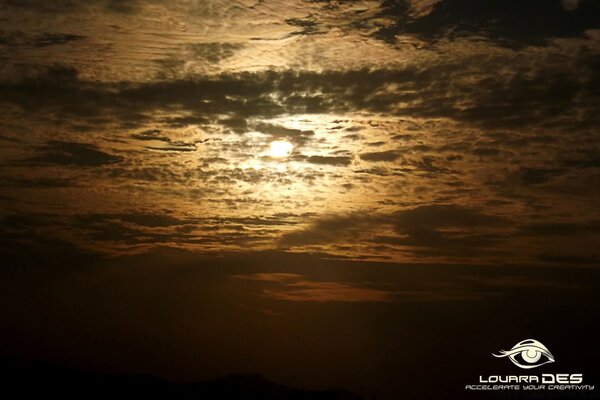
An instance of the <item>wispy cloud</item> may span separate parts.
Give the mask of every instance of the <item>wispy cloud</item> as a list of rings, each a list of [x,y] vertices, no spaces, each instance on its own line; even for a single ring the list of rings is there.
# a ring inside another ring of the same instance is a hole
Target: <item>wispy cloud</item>
[[[299,274],[281,273],[258,273],[260,274],[242,275],[234,275],[233,278],[253,281],[278,284],[273,288],[264,288],[260,291],[262,296],[278,300],[297,302],[349,302],[353,303],[372,302],[387,302],[393,299],[394,293],[386,290],[372,288],[349,282],[338,282],[318,281],[308,280],[303,276]]]

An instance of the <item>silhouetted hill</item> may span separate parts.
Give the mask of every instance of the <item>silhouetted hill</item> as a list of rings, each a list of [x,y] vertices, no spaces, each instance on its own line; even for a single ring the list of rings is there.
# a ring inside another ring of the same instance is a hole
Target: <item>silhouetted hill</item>
[[[111,397],[129,395],[139,397],[146,396],[170,398],[269,400],[359,400],[361,397],[343,390],[334,389],[323,391],[313,391],[297,389],[271,382],[258,375],[252,374],[234,374],[212,381],[182,384],[162,380],[154,377],[141,375],[116,375],[69,368],[48,364],[12,358],[0,358],[0,383],[4,393],[14,392],[17,397],[39,396],[43,398],[49,395],[55,395],[61,398],[83,398],[101,396]]]

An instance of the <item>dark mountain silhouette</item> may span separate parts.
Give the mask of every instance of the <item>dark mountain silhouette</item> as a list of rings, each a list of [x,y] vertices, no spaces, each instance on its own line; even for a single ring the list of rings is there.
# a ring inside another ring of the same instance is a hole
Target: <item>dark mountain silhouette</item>
[[[137,397],[150,396],[154,398],[213,399],[276,400],[358,400],[362,397],[340,389],[317,391],[298,389],[271,382],[256,374],[233,374],[213,381],[189,383],[176,383],[145,375],[124,375],[108,374],[53,365],[45,363],[14,358],[0,358],[0,382],[4,393],[14,392],[20,398],[32,396],[46,397],[50,395],[55,395],[61,398],[82,398],[102,396],[110,397],[131,395]]]

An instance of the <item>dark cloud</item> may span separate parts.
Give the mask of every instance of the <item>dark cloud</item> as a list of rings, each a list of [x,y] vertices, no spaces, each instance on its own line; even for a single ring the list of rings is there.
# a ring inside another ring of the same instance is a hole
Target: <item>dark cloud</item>
[[[520,232],[525,235],[546,236],[576,236],[587,233],[600,233],[600,221],[595,221],[577,222],[573,221],[571,222],[546,222],[529,224],[520,227]]]
[[[228,58],[235,54],[239,49],[243,48],[242,44],[228,43],[213,42],[211,43],[201,43],[189,45],[189,48],[194,56],[205,60],[212,63],[216,63]]]
[[[276,214],[272,216],[248,217],[222,217],[214,219],[213,222],[221,225],[232,224],[240,224],[244,226],[248,226],[253,228],[257,226],[273,226],[294,225],[296,224],[295,219],[310,217],[310,214],[302,214],[298,215],[285,213],[287,214]]]
[[[360,156],[361,160],[376,162],[389,162],[394,161],[401,157],[401,155],[398,151],[392,150],[377,152],[373,152],[361,153]]]
[[[43,235],[36,234],[30,240],[39,240],[45,243],[60,242],[73,248],[98,248],[98,254],[112,254],[110,249],[117,244],[126,246],[167,247],[174,245],[183,246],[214,245],[247,246],[251,243],[271,243],[277,231],[283,227],[296,225],[299,220],[311,216],[302,214],[296,215],[278,214],[253,217],[186,217],[176,216],[174,212],[144,212],[139,210],[134,212],[110,213],[90,213],[61,216],[38,214],[25,217],[17,214],[8,215],[0,220],[4,222],[0,235],[12,236],[25,244],[29,241],[28,237],[34,232],[43,231]],[[71,233],[67,239],[61,234],[64,230]]]
[[[521,178],[524,183],[533,185],[545,183],[549,181],[554,177],[559,175],[565,172],[565,169],[540,168],[523,168],[521,171]]]
[[[483,36],[498,43],[519,47],[531,44],[542,44],[553,38],[583,36],[585,30],[599,27],[597,16],[600,11],[600,4],[594,0],[582,0],[576,3],[578,7],[572,7],[575,3],[555,1],[541,2],[537,0],[525,0],[518,3],[501,0],[480,1],[476,0],[442,0],[434,5],[432,12],[415,19],[411,14],[412,10],[407,1],[386,0],[382,1],[382,11],[378,16],[394,19],[394,24],[378,29],[376,36],[394,44],[398,34],[414,34],[428,40],[436,40],[444,38],[454,39],[463,36]]]
[[[579,158],[575,159],[576,158],[564,160],[560,163],[568,168],[600,168],[600,151],[596,151],[592,149],[580,149],[578,152]]]
[[[540,288],[567,289],[576,290],[580,288],[581,286],[572,282],[562,282],[551,279],[543,279],[540,277],[534,277],[529,274],[527,275],[501,275],[499,274],[487,277],[482,275],[476,276],[465,276],[458,278],[467,282],[472,282],[483,286],[503,288]]]
[[[363,214],[359,215],[349,214],[351,215],[329,216],[324,217],[314,220],[308,228],[287,233],[281,237],[280,244],[284,246],[294,246],[318,243],[330,243],[350,237],[356,237],[364,228],[368,228],[381,222],[381,217]]]
[[[157,129],[150,129],[152,130],[148,130],[137,133],[131,135],[131,137],[138,140],[147,141],[156,140],[166,142],[171,142],[171,140],[168,136],[162,135],[161,134],[161,130]]]
[[[29,34],[19,31],[14,31],[8,32],[0,31],[0,45],[9,46],[24,46],[43,47],[55,45],[59,45],[80,40],[85,38],[84,36],[72,34],[60,33],[50,33],[48,32],[36,34]]]
[[[0,272],[8,272],[20,279],[25,279],[29,282],[43,281],[70,273],[75,270],[83,270],[91,268],[104,258],[104,254],[89,249],[85,249],[62,237],[47,233],[53,228],[61,225],[60,217],[17,214],[13,213],[0,217],[0,256],[3,261]]]
[[[27,162],[34,164],[52,164],[70,166],[75,166],[92,167],[121,162],[121,157],[116,156],[100,151],[95,145],[81,143],[61,141],[49,141],[44,146],[40,147],[38,151],[40,154],[27,160]]]
[[[568,266],[573,266],[594,265],[596,266],[600,265],[600,258],[595,256],[566,255],[548,254],[543,254],[538,256],[539,260],[546,263],[557,264]]]
[[[101,3],[103,3],[107,10],[119,13],[132,13],[136,11],[140,5],[139,0],[105,0]]]
[[[363,139],[363,136],[359,134],[347,134],[349,135],[344,135],[343,139],[348,139],[354,141]]]
[[[290,141],[299,145],[302,145],[309,141],[314,134],[314,131],[310,130],[291,129],[281,126],[270,124],[266,124],[258,124],[255,128],[257,131],[268,134],[275,138],[284,138]]]
[[[50,13],[67,13],[77,11],[85,10],[85,7],[82,7],[82,3],[72,0],[1,0],[0,3],[6,5],[13,7],[31,10],[35,10],[39,12]],[[138,0],[94,0],[89,3],[102,7],[104,10],[121,13],[130,13],[136,10],[139,5]]]
[[[302,159],[309,163],[323,165],[342,166],[346,166],[352,164],[352,158],[347,156],[320,156],[316,155],[314,156],[310,156]]]
[[[443,254],[474,255],[482,252],[487,248],[505,237],[505,234],[492,233],[489,228],[505,227],[509,225],[509,221],[505,218],[481,213],[480,211],[453,205],[434,205],[418,207],[414,209],[401,211],[394,214],[392,223],[399,236],[391,238],[377,237],[374,242],[379,242],[433,249]]]
[[[205,140],[198,140],[190,143],[188,142],[177,140],[173,140],[168,136],[161,134],[161,130],[156,129],[153,129],[130,135],[132,138],[143,141],[153,141],[164,142],[160,146],[152,145],[145,147],[148,149],[157,151],[176,152],[192,152],[197,150],[197,144],[205,142]]]
[[[498,149],[499,148],[483,147],[478,147],[474,149],[473,148],[472,153],[480,157],[497,157],[502,155],[503,154],[502,150]]]
[[[248,125],[246,120],[242,118],[237,118],[233,117],[235,118],[221,119],[218,122],[223,125],[230,129],[234,132],[239,134],[247,132],[248,128]]]
[[[51,0],[47,1],[41,0],[2,0],[0,3],[14,7],[26,9],[34,9],[38,11],[47,12],[62,12],[71,10],[77,6],[77,2],[70,0]]]
[[[319,23],[313,19],[307,18],[304,19],[296,18],[285,19],[285,21],[288,25],[301,28],[300,30],[292,33],[294,35],[312,35],[324,32],[320,30]]]
[[[398,228],[402,229],[406,227],[464,227],[468,228],[477,227],[484,227],[503,226],[507,224],[507,220],[503,217],[485,214],[478,210],[455,205],[435,205],[421,206],[413,209],[400,211],[394,214]]]
[[[42,189],[46,188],[49,189],[54,188],[71,187],[76,186],[77,182],[71,179],[62,178],[54,177],[46,176],[48,177],[28,178],[10,178],[0,179],[0,187],[12,187],[35,188]]]
[[[145,148],[156,151],[169,152],[192,152],[197,149],[195,144],[190,144],[181,142],[179,143],[175,142],[171,142],[168,146],[163,146],[159,147],[149,146]]]
[[[97,220],[112,219],[119,219],[123,221],[132,222],[136,224],[151,227],[167,227],[177,225],[181,225],[185,223],[189,223],[189,221],[183,221],[168,215],[141,213],[133,213],[129,214],[98,214],[86,217],[86,221],[88,221],[90,217]]]
[[[409,66],[399,70],[369,70],[309,72],[273,71],[254,73],[224,74],[208,78],[194,78],[142,84],[123,83],[115,84],[102,84],[80,80],[75,69],[54,67],[42,74],[16,82],[1,84],[0,102],[17,105],[26,112],[40,111],[53,112],[62,117],[70,116],[87,119],[103,117],[124,124],[141,124],[149,122],[153,112],[177,110],[184,115],[171,117],[175,125],[181,126],[180,118],[191,118],[197,121],[223,121],[236,132],[245,132],[246,126],[243,121],[250,117],[268,118],[289,113],[307,113],[371,111],[416,118],[446,118],[496,129],[522,127],[545,123],[560,117],[570,118],[572,126],[578,123],[571,115],[598,108],[598,101],[588,89],[595,86],[600,77],[590,71],[594,63],[587,61],[571,70],[556,62],[531,70],[530,66],[515,66],[514,71],[506,78],[491,76],[481,79],[474,85],[465,79],[465,68],[480,71],[491,68],[486,62],[467,66],[461,62],[425,67]],[[304,143],[312,137],[312,132],[265,124],[255,127],[271,135]],[[484,156],[502,154],[498,148],[479,146],[475,153]],[[392,84],[397,85],[401,92],[391,94],[385,88]]]
[[[510,221],[503,217],[489,215],[473,209],[447,204],[449,205],[428,205],[386,214],[362,213],[329,216],[316,220],[309,228],[284,234],[279,242],[284,246],[299,246],[313,244],[328,244],[350,242],[397,245],[428,249],[430,255],[433,251],[443,254],[470,255],[481,253],[489,246],[504,238],[504,234],[492,233],[491,228],[504,228],[510,226]],[[387,236],[375,233],[386,227],[392,229],[395,234]]]
[[[163,122],[172,127],[177,128],[186,127],[190,125],[200,125],[209,123],[211,121],[205,117],[201,116],[187,115],[189,116],[168,117],[164,118],[161,122]]]

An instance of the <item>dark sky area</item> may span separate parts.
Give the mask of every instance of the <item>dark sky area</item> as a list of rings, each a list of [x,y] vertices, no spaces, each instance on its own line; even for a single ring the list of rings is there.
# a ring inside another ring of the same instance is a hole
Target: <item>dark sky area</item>
[[[463,389],[483,375],[525,373],[507,360],[490,355],[531,337],[545,344],[557,360],[532,371],[542,373],[584,373],[585,384],[600,384],[597,316],[600,309],[600,0],[170,0],[0,0],[0,301],[0,355],[107,373],[145,374],[176,382],[204,381],[238,373],[253,373],[282,384],[309,389],[340,388],[381,399],[518,398],[510,392],[470,393]],[[597,391],[535,393],[550,398],[600,397]]]

